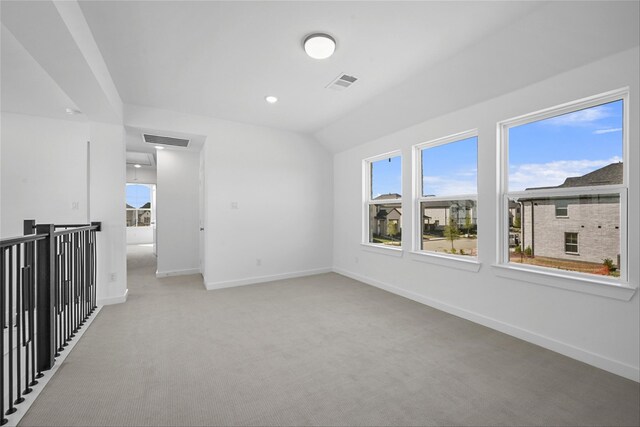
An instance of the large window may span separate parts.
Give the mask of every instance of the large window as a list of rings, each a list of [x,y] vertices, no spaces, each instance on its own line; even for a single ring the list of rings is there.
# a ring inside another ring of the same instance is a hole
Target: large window
[[[402,234],[402,187],[401,156],[395,152],[369,159],[364,161],[365,180],[364,185],[364,243],[393,247],[400,247]]]
[[[612,281],[626,278],[626,210],[627,184],[624,171],[625,135],[626,131],[625,118],[626,92],[616,92],[537,113],[502,123],[504,214],[502,224],[503,264],[524,265],[531,270],[544,269],[564,270],[570,276],[596,275],[609,276]]]
[[[416,248],[422,251],[465,256],[477,257],[477,136],[475,131],[463,133],[421,144],[416,147],[416,161],[421,166],[418,185],[419,193],[417,200]]]
[[[144,184],[126,184],[126,223],[127,227],[146,227],[151,225],[152,219],[152,186]]]

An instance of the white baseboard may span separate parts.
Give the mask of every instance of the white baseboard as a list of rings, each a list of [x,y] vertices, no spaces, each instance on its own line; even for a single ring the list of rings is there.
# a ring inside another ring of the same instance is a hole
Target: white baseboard
[[[536,333],[477,313],[453,306],[389,284],[338,268],[334,266],[333,271],[356,280],[401,296],[479,324],[545,348],[561,354],[634,381],[640,382],[640,369],[636,367],[609,358]]]
[[[118,296],[114,297],[110,297],[97,299],[96,305],[100,306],[118,304],[126,302],[128,294],[128,288],[123,295]]]
[[[176,270],[162,271],[157,271],[156,274],[156,278],[162,278],[174,276],[192,275],[196,274],[200,274],[200,270],[199,268],[195,268],[193,269]]]
[[[83,326],[75,333],[75,337],[71,340],[63,352],[60,352],[60,356],[56,357],[54,366],[49,370],[44,372],[44,376],[38,380],[38,384],[34,386],[31,393],[22,396],[25,400],[20,404],[16,406],[17,411],[6,417],[8,420],[6,427],[12,427],[17,426],[26,413],[47,384],[52,378],[83,335],[89,327],[101,309],[101,306],[98,306],[85,322]]]
[[[207,290],[212,290],[247,285],[291,278],[301,277],[324,273],[333,272],[333,268],[319,268],[321,269],[316,269],[278,274],[274,275],[253,277],[242,279],[228,281],[210,282],[205,282],[205,286]]]

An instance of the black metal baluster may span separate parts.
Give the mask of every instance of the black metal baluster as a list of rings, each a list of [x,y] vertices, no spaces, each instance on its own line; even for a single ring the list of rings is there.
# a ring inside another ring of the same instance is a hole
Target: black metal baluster
[[[9,257],[8,268],[8,310],[9,316],[7,324],[8,328],[8,401],[9,407],[6,412],[6,415],[10,415],[18,410],[14,407],[13,392],[13,357],[13,288],[13,252],[14,246],[10,246],[8,250]]]
[[[26,265],[23,269],[22,286],[22,304],[20,310],[22,318],[22,345],[24,348],[24,380],[25,388],[22,393],[23,395],[31,392],[32,390],[29,386],[29,345],[31,341],[31,336],[28,332],[30,328],[30,323],[28,330],[27,323],[29,323],[29,317],[24,313],[29,313],[31,294],[31,286],[30,279],[32,266],[27,264],[29,258],[29,254],[27,246],[29,244],[25,242],[25,251],[24,256]]]
[[[0,426],[5,424],[9,421],[4,417],[5,413],[4,406],[5,408],[5,383],[4,350],[4,330],[6,318],[5,303],[5,289],[9,283],[5,276],[6,250],[5,248],[0,248],[0,286],[1,284],[0,293],[0,314],[1,318],[0,323],[0,331],[2,331],[2,337],[0,340],[0,355],[2,355],[2,363],[0,367]]]
[[[25,332],[28,337],[25,341],[25,389],[23,394],[28,394],[33,390],[30,388],[37,384],[35,377],[35,339],[34,335],[35,286],[35,270],[36,266],[35,249],[35,241],[29,241],[25,243],[25,264],[28,268],[26,279],[23,279],[23,283],[28,283],[23,292],[25,304],[23,310],[27,313],[25,319],[25,325],[28,324],[28,330],[25,326]],[[24,220],[23,225],[23,234],[26,236],[34,234],[35,230],[35,220]],[[29,381],[29,371],[31,374],[31,381]]]
[[[15,246],[16,252],[16,260],[15,273],[16,277],[15,310],[16,345],[16,399],[14,403],[17,404],[21,403],[25,400],[21,395],[22,392],[21,387],[21,369],[22,365],[21,338],[22,321],[20,313],[22,302],[22,280],[21,249],[21,245],[19,244]]]
[[[63,349],[62,345],[61,324],[61,318],[60,314],[61,308],[61,284],[63,280],[64,254],[64,248],[62,242],[62,238],[56,237],[56,241],[59,252],[59,254],[56,259],[56,263],[55,268],[56,268],[55,289],[55,301],[54,305],[55,317],[55,331],[56,351],[55,356],[59,358],[60,353]]]
[[[31,242],[30,245],[31,260],[30,281],[29,317],[29,329],[31,356],[31,381],[28,386],[32,387],[38,384],[36,377],[36,351],[35,328],[35,324],[36,320],[35,316],[36,286],[35,278],[36,262],[35,242]]]
[[[55,362],[55,309],[54,305],[55,301],[55,288],[56,272],[55,268],[56,260],[56,240],[54,234],[54,226],[50,224],[46,225],[37,225],[36,234],[47,234],[47,238],[37,241],[38,264],[37,322],[37,343],[38,349],[37,356],[38,378],[42,376],[42,372],[51,368]]]

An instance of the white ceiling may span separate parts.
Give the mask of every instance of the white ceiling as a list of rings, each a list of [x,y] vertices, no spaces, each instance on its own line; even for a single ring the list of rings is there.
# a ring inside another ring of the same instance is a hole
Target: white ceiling
[[[639,1],[566,2],[431,2],[238,2],[142,1],[2,2],[1,111],[77,120],[117,120],[112,112],[120,100],[125,104],[226,119],[311,134],[332,151],[339,151],[402,128],[496,96],[640,44]],[[334,56],[322,62],[306,57],[301,45],[305,34],[325,30],[336,38],[339,45]],[[202,146],[204,136],[173,133],[169,130],[127,128],[127,146],[129,151],[152,152],[140,139],[143,131],[193,139],[195,148]],[[351,88],[338,92],[324,87],[342,72],[359,78]],[[64,114],[64,109],[77,106],[87,114],[73,117]],[[281,98],[276,105],[268,105],[263,97],[272,94]]]
[[[80,5],[124,103],[147,106],[205,116],[210,116],[312,134],[365,102],[373,96],[395,86],[411,75],[452,55],[537,7],[539,3],[519,2],[213,2],[81,1]],[[323,61],[308,58],[301,47],[304,35],[319,31],[329,32],[337,39],[338,46],[334,56]],[[324,87],[341,73],[355,75],[359,79],[349,90],[338,92]],[[281,101],[269,106],[264,100],[265,95],[277,95]]]
[[[58,86],[54,80],[32,57],[5,26],[1,24],[0,44],[1,58],[0,65],[1,103],[2,111],[23,114],[70,120],[85,121],[86,117],[82,114],[76,115],[70,115],[65,112],[66,108],[77,110],[78,108],[65,92]]]

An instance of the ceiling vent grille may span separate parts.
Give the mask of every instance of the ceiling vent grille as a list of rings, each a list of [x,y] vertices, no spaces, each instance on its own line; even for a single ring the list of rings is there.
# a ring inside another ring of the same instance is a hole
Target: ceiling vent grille
[[[341,74],[327,86],[327,88],[340,91],[344,90],[350,87],[354,83],[358,80],[356,77],[350,76],[345,74]]]
[[[189,139],[185,139],[162,136],[147,134],[143,134],[144,140],[145,142],[156,145],[167,145],[181,147],[187,147],[190,141]]]

